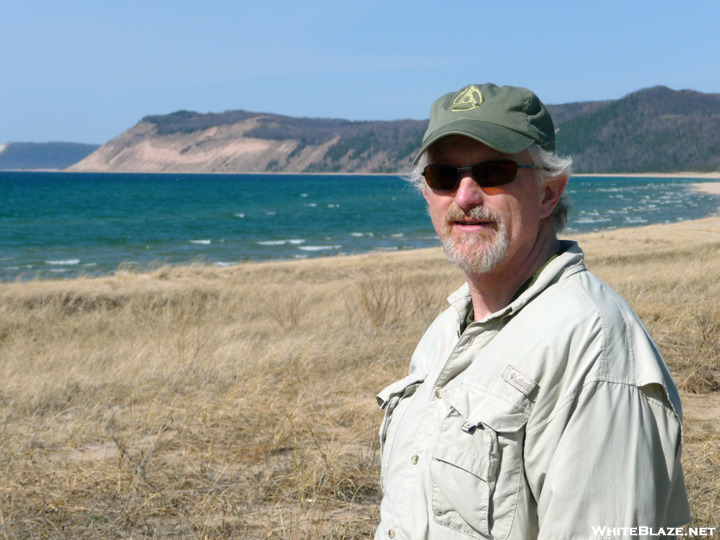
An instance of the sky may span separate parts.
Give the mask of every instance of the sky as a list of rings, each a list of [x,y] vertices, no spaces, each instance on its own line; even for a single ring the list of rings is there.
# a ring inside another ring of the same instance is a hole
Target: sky
[[[720,94],[720,3],[716,0],[671,1],[661,0],[563,0],[542,2],[527,0],[367,0],[250,0],[0,0],[0,145],[10,142],[40,142],[61,141],[102,144],[135,125],[143,116],[189,110],[205,113],[239,109],[296,116],[366,120],[425,119],[433,99],[469,84],[489,82],[529,87],[547,104],[620,98],[631,92],[656,85]]]

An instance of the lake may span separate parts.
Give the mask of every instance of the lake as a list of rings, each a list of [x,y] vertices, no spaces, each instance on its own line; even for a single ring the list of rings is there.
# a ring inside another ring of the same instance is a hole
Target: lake
[[[398,176],[257,174],[214,175],[29,172],[0,172],[0,280],[94,276],[115,272],[121,265],[142,270],[162,264],[179,264],[198,261],[221,266],[246,261],[264,261],[411,249],[440,245],[429,221],[422,196]],[[720,196],[698,193],[689,185],[699,180],[686,178],[573,177],[568,187],[572,208],[567,234],[695,219],[720,214]]]

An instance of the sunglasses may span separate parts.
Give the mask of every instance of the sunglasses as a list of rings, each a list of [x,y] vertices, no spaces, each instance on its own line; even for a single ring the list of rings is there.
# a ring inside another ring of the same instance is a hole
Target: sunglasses
[[[497,187],[511,183],[515,179],[518,168],[527,168],[534,169],[539,168],[532,165],[522,165],[510,160],[491,160],[464,167],[457,167],[453,165],[438,163],[427,165],[422,173],[431,189],[442,191],[452,191],[456,189],[461,179],[461,171],[470,171],[473,179],[480,187],[485,188]]]

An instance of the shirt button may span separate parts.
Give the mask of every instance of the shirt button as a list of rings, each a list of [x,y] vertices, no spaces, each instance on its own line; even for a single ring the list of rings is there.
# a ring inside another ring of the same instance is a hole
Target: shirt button
[[[438,389],[435,394],[438,399],[441,399],[442,395],[442,389]]]
[[[388,535],[390,539],[395,538],[396,534],[396,533],[395,529],[391,529],[388,531]]]
[[[419,460],[419,456],[417,455],[413,455],[411,459],[411,463],[414,465],[416,465],[417,464]]]

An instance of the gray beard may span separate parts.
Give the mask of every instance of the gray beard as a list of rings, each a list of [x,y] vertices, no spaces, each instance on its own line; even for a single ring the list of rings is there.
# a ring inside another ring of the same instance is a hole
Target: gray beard
[[[506,228],[500,217],[481,207],[477,207],[466,213],[459,210],[449,211],[446,217],[447,227],[445,236],[442,243],[447,258],[452,263],[467,274],[481,274],[489,272],[500,264],[504,259],[507,253],[509,245]],[[464,241],[459,242],[451,236],[449,223],[460,219],[464,216],[495,222],[497,228],[489,238],[485,235],[468,236]]]

